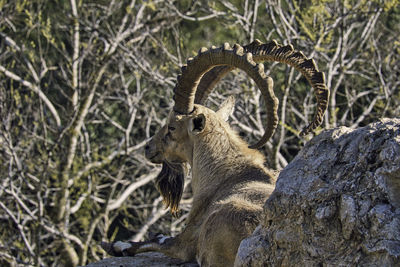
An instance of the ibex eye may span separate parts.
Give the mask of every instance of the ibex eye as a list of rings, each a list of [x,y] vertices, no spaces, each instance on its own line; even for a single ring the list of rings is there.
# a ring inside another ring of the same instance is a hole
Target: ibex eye
[[[169,126],[168,129],[170,131],[174,131],[176,128],[172,126]]]

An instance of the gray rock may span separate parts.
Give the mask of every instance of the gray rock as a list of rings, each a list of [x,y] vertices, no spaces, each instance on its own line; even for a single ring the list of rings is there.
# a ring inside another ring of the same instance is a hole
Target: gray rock
[[[264,206],[265,218],[262,224],[251,236],[241,242],[234,266],[400,266],[400,119],[383,119],[378,122],[355,130],[344,127],[327,131],[313,138],[287,167],[280,173],[275,190]]]
[[[135,267],[142,266],[163,267],[169,266],[190,267],[198,267],[197,263],[184,263],[177,259],[173,259],[166,256],[160,253],[152,252],[143,253],[139,254],[134,257],[113,257],[107,258],[95,263],[90,263],[85,267]]]

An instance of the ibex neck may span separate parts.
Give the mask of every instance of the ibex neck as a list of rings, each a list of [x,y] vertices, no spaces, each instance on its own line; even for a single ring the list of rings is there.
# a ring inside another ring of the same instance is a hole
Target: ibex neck
[[[246,169],[259,169],[262,173],[265,169],[263,165],[264,157],[257,151],[248,149],[246,144],[238,138],[229,138],[224,140],[224,136],[217,138],[210,136],[209,140],[203,140],[194,144],[192,170],[192,177],[193,175],[192,185],[194,193],[206,190],[211,192],[213,188],[223,184],[226,179],[231,179],[241,173]]]

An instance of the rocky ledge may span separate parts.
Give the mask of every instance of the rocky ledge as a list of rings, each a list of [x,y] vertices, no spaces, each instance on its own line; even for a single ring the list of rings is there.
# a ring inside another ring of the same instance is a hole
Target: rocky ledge
[[[236,259],[235,266],[400,266],[400,119],[383,119],[379,122],[357,129],[351,129],[344,127],[326,131],[312,139],[286,168],[280,173],[275,190],[264,206],[265,218],[252,236],[242,241]]]

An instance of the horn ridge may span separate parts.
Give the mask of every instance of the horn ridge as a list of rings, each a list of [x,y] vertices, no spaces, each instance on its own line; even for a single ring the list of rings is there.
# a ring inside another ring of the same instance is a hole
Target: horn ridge
[[[283,60],[289,56],[289,55],[293,53],[294,49],[292,45],[289,45],[280,47],[278,49],[277,48],[274,54],[277,61],[281,59]]]

